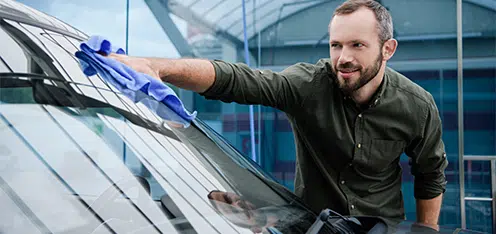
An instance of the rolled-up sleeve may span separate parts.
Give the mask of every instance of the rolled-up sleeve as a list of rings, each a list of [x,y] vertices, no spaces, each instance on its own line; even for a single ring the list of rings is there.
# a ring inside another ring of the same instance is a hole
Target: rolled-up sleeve
[[[241,63],[230,63],[219,60],[212,60],[216,75],[215,81],[211,87],[204,92],[199,94],[208,99],[220,100],[224,102],[235,102],[241,104],[259,104],[276,108],[283,111],[289,111],[292,107],[296,107],[302,100],[304,96],[303,92],[309,89],[305,86],[310,84],[315,72],[314,66],[310,64],[305,64],[301,63],[293,65],[280,72],[275,72],[268,70],[260,70],[252,69],[246,65]]]
[[[432,199],[445,192],[446,188],[446,183],[445,170],[448,164],[444,144],[442,138],[442,125],[438,110],[433,100],[423,111],[423,120],[421,125],[420,135],[418,139],[414,140],[408,148],[406,153],[411,159],[411,168],[412,174],[415,178],[414,185],[414,196],[418,199]]]

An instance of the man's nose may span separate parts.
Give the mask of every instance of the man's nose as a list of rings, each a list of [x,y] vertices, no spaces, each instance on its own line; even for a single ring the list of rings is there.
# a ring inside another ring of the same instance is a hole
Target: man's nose
[[[343,48],[340,55],[338,62],[338,64],[343,64],[353,62],[354,58],[353,54],[349,49]]]

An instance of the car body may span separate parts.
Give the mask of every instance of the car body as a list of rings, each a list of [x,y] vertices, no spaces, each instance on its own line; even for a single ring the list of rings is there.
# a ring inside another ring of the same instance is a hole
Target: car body
[[[221,136],[199,119],[184,127],[164,119],[143,103],[134,103],[98,75],[89,77],[83,74],[74,55],[80,43],[88,38],[84,33],[55,18],[13,1],[0,1],[0,133],[0,233],[255,233],[307,233],[320,216],[310,210],[293,193],[277,183],[274,179],[249,159],[242,155]],[[369,228],[383,222],[391,233],[422,233],[428,230],[403,220],[388,220],[376,217],[343,217],[334,214],[323,226],[321,233],[332,233],[333,226],[329,223],[351,218],[358,222],[370,221]],[[441,229],[442,233],[470,233],[466,230]]]

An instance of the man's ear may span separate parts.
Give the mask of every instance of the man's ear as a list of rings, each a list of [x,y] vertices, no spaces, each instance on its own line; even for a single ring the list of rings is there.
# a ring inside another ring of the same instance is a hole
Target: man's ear
[[[398,44],[397,40],[393,39],[388,39],[384,44],[382,50],[383,55],[383,59],[384,61],[388,61],[394,54],[396,50]]]

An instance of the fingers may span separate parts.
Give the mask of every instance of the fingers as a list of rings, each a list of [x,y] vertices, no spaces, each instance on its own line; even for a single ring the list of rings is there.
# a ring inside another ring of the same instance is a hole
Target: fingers
[[[122,55],[114,53],[111,53],[107,55],[107,57],[117,59],[122,57]]]
[[[113,53],[111,53],[106,56],[107,57],[113,59],[119,62],[123,63],[127,65],[131,65],[131,60],[125,55]]]

